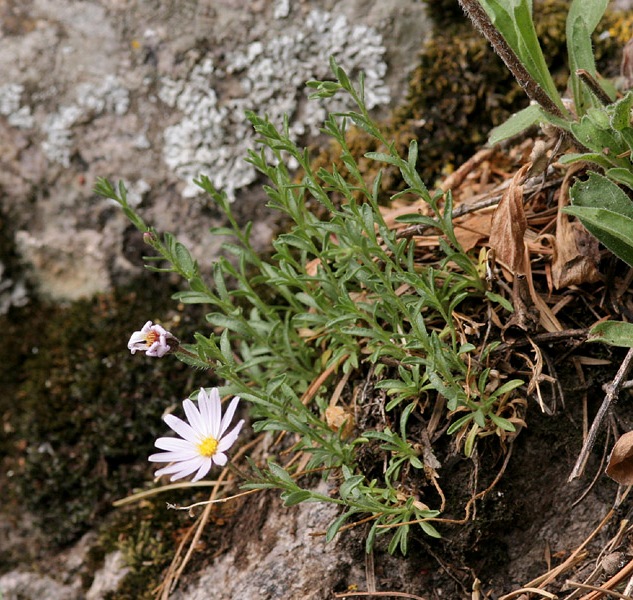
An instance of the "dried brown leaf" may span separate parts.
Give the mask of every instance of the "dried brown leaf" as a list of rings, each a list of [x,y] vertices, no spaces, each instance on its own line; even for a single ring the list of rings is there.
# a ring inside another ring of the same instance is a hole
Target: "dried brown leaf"
[[[354,417],[348,412],[340,406],[328,406],[325,411],[325,416],[328,427],[334,431],[342,430],[341,434],[344,440],[350,436],[354,428]]]
[[[578,285],[584,283],[594,283],[600,278],[595,259],[588,256],[583,256],[578,249],[578,237],[582,236],[582,232],[576,227],[576,223],[571,223],[565,214],[559,212],[559,222],[557,227],[556,242],[554,249],[552,267],[552,275],[553,283],[556,289],[566,288],[571,285]],[[594,238],[596,253],[598,249],[597,240]],[[591,248],[589,252],[594,253]]]
[[[479,213],[472,213],[456,222],[454,230],[455,235],[465,252],[467,252],[477,246],[480,241],[486,239],[489,234],[491,226],[492,214],[485,212]]]
[[[625,485],[629,485],[633,484],[633,430],[622,435],[615,444],[609,458],[606,470],[606,474],[620,484]]]
[[[531,163],[526,163],[514,176],[495,211],[492,220],[490,239],[490,245],[495,251],[498,262],[502,263],[510,270],[512,275],[519,273],[525,273],[525,266],[524,262],[525,252],[524,236],[527,228],[527,222],[523,205],[523,189],[522,185]]]
[[[557,216],[557,221],[555,241],[553,247],[552,270],[552,278],[555,289],[559,289],[578,284],[597,282],[600,276],[597,267],[599,260],[598,240],[589,234],[579,222],[570,222],[568,215],[561,210],[567,204],[569,196],[569,185],[575,170],[570,170],[565,177],[559,193],[559,208]]]

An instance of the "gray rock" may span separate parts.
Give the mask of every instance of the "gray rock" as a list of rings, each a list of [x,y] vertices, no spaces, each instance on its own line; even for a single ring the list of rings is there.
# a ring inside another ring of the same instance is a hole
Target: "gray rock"
[[[40,573],[13,571],[0,577],[0,592],[3,600],[71,600],[81,597],[80,591],[76,587],[60,584],[51,577]]]
[[[96,0],[7,0],[0,10],[0,70],[3,74],[0,97],[1,214],[7,214],[10,226],[4,228],[40,293],[61,300],[87,296],[132,278],[141,268],[142,245],[117,209],[91,192],[97,176],[125,180],[148,223],[177,234],[202,259],[216,255],[221,241],[208,236],[208,228],[222,221],[191,181],[203,172],[251,215],[264,203],[254,169],[243,160],[247,150],[254,145],[254,135],[244,116],[245,109],[267,114],[277,123],[288,114],[292,133],[303,140],[314,139],[325,112],[322,105],[307,103],[305,80],[329,77],[328,57],[332,54],[352,74],[365,71],[368,104],[380,112],[401,96],[417,51],[429,30],[422,3],[412,0],[384,3],[377,0],[309,1],[159,0]],[[8,304],[19,277],[6,275],[12,282],[0,286],[1,306]],[[336,97],[327,106],[333,110],[350,106]],[[264,226],[259,244],[268,244],[271,228]]]
[[[284,509],[279,506],[269,512],[266,521],[257,535],[250,537],[248,545],[244,548],[235,548],[217,558],[214,562],[195,576],[195,582],[170,594],[170,600],[229,600],[239,598],[256,598],[260,600],[273,600],[279,598],[313,600],[329,597],[340,578],[340,571],[350,569],[351,560],[349,553],[342,550],[336,540],[326,545],[324,537],[312,537],[311,534],[323,532],[338,514],[337,506],[320,503],[304,503],[295,507]],[[328,493],[324,485],[320,493]]]
[[[86,556],[90,549],[96,543],[96,534],[89,532],[80,539],[76,544],[39,564],[33,570],[27,570],[27,566],[8,572],[0,577],[0,599],[5,600],[79,600],[84,598],[84,593],[82,589],[82,575],[86,575]],[[91,597],[90,600],[100,600],[104,595]],[[31,532],[36,538],[40,535],[31,528]],[[9,550],[10,542],[4,549]],[[30,547],[27,551],[33,551],[34,547]],[[29,569],[33,569],[33,565],[29,565]],[[34,540],[29,543],[33,546]],[[2,540],[5,544],[8,540]]]
[[[101,600],[108,593],[116,590],[120,582],[125,577],[130,569],[126,566],[122,552],[116,551],[106,555],[103,567],[96,573],[91,586],[86,595],[86,600]]]

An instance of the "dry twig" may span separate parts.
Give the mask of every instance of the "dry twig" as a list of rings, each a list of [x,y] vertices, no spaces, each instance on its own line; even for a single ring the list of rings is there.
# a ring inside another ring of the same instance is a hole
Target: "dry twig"
[[[628,352],[613,380],[610,384],[606,386],[606,395],[596,415],[571,474],[568,479],[569,482],[580,476],[583,472],[590,453],[595,443],[598,432],[603,421],[612,403],[618,396],[621,386],[628,374],[633,361],[633,347]]]
[[[376,592],[359,591],[355,592],[334,593],[334,598],[346,598],[356,596],[381,596],[390,597],[407,598],[413,600],[426,600],[425,598],[412,594],[391,591],[387,592]]]
[[[209,501],[204,510],[193,525],[189,529],[178,547],[170,565],[160,585],[156,588],[155,593],[160,593],[160,600],[168,600],[170,594],[177,584],[196,547],[198,541],[204,529],[213,508],[218,492],[220,486],[228,476],[230,471],[227,466],[220,474],[210,496]],[[262,440],[263,435],[259,435],[256,439],[245,445],[238,451],[233,459],[234,462]],[[193,537],[184,558],[182,558],[182,552],[189,539]]]

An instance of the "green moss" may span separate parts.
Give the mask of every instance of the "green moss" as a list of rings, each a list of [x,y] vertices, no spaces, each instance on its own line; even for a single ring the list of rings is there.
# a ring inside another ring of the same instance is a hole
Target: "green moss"
[[[126,346],[130,334],[148,319],[161,319],[174,312],[163,303],[170,290],[156,288],[153,278],[138,286],[137,291],[120,292],[60,307],[38,304],[14,311],[0,320],[9,342],[0,348],[0,382],[5,393],[0,398],[0,412],[7,437],[1,442],[5,465],[12,475],[2,487],[14,501],[34,515],[40,528],[54,544],[63,545],[75,540],[110,510],[112,501],[125,495],[151,476],[152,470],[146,458],[153,448],[153,440],[166,431],[160,415],[173,403],[178,403],[199,385],[213,385],[210,373],[195,372],[170,356],[160,361],[140,355],[131,356]],[[176,333],[186,339],[193,328],[184,318]]]
[[[598,33],[594,37],[594,50],[599,73],[603,76],[609,78],[619,77],[620,73],[620,64],[622,60],[623,48],[630,39],[633,28],[633,14],[630,10],[629,11],[613,12],[607,13],[603,22],[599,27]]]
[[[419,64],[411,75],[407,100],[394,114],[392,126],[398,137],[416,137],[421,150],[419,165],[424,180],[431,182],[441,174],[460,165],[486,142],[489,131],[506,120],[510,115],[528,104],[528,99],[507,68],[485,40],[465,18],[458,18],[448,23],[444,20],[439,23],[433,37],[425,46],[420,56]],[[547,0],[535,3],[534,18],[538,36],[549,67],[560,88],[566,80],[565,20],[568,7],[567,0]]]
[[[129,570],[115,590],[105,596],[106,600],[153,600],[156,596],[156,588],[162,584],[167,570],[171,564],[177,549],[189,531],[196,523],[196,519],[186,511],[167,510],[166,501],[180,505],[187,505],[208,499],[208,489],[173,490],[163,495],[153,496],[131,505],[122,508],[111,515],[101,529],[98,541],[89,554],[93,573],[100,567],[106,554],[118,550],[122,552],[125,563]],[[212,526],[224,524],[223,514],[226,508],[215,507],[197,545],[197,549],[205,551],[195,554],[190,563],[190,568],[194,568],[199,561],[205,561],[223,546],[222,528]],[[203,509],[197,509],[196,517]],[[91,582],[86,582],[87,589]],[[189,549],[185,544],[184,551]]]
[[[106,595],[106,600],[124,600],[131,598],[142,600],[155,598],[154,590],[161,582],[165,571],[169,566],[187,525],[191,525],[192,519],[185,513],[166,510],[164,497],[155,498],[118,511],[112,520],[103,528],[98,544],[93,550],[93,555],[101,555],[116,550],[122,551],[125,563],[129,570],[118,586],[117,590]],[[171,493],[169,497],[170,502],[179,501],[190,503],[192,495],[189,490],[188,495]]]

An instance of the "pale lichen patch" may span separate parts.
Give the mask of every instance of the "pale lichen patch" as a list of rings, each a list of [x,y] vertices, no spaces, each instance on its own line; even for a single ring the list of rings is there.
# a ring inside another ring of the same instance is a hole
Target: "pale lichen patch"
[[[277,125],[281,125],[284,115],[288,116],[292,135],[317,135],[326,113],[321,105],[314,103],[306,109],[307,97],[304,85],[307,80],[330,77],[328,61],[330,54],[353,76],[364,70],[366,77],[366,102],[369,109],[390,103],[390,92],[384,80],[387,69],[381,35],[371,27],[351,24],[345,16],[314,9],[306,16],[305,27],[284,33],[277,32],[264,39],[250,40],[220,61],[205,57],[195,65],[184,79],[162,78],[158,97],[170,107],[176,108],[183,113],[181,121],[164,129],[163,160],[185,184],[182,196],[193,197],[200,191],[191,181],[201,174],[207,175],[216,187],[225,191],[233,199],[236,191],[255,181],[256,170],[242,159],[255,145],[255,134],[245,118],[247,109],[266,115]],[[328,109],[334,111],[350,109],[349,100],[329,100]],[[282,19],[287,14],[282,3],[277,3],[275,15]]]

